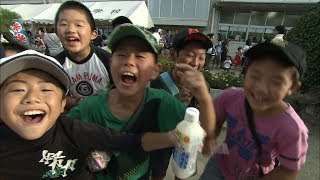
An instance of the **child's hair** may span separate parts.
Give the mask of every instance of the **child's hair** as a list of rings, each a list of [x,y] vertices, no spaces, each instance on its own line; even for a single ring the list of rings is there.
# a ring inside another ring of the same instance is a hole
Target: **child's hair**
[[[247,64],[245,65],[244,72],[245,74],[246,69],[255,61],[259,61],[267,59],[273,60],[273,61],[278,63],[284,67],[294,67],[294,81],[299,81],[303,76],[305,72],[306,68],[306,54],[304,50],[300,47],[288,42],[283,41],[284,45],[278,45],[271,43],[267,42],[256,45],[249,49],[245,54],[247,58]]]
[[[113,29],[119,25],[123,24],[128,23],[132,24],[132,21],[128,18],[125,16],[119,16],[113,20],[112,23],[112,27]]]
[[[275,30],[279,32],[281,34],[286,34],[286,30],[285,26],[281,25],[277,25],[279,26],[275,26]]]
[[[229,57],[230,60],[232,60],[232,58],[229,54],[226,58],[227,61]]]
[[[96,25],[93,16],[91,12],[86,6],[79,2],[75,1],[67,1],[62,4],[61,5],[58,10],[55,17],[55,24],[56,28],[57,28],[59,17],[61,12],[65,10],[76,10],[84,12],[85,15],[87,20],[89,23],[92,31],[96,30]]]
[[[238,51],[244,48],[241,47],[241,46],[237,48]]]

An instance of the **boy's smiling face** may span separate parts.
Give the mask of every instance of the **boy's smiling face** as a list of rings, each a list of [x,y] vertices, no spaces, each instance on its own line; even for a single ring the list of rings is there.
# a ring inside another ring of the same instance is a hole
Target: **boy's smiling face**
[[[76,53],[83,58],[85,58],[90,52],[90,46],[91,40],[95,39],[97,35],[97,31],[96,30],[92,30],[84,12],[80,10],[67,9],[60,12],[59,17],[59,19],[56,26],[57,28],[57,34],[64,47],[68,50],[71,55],[71,56]]]
[[[11,76],[1,85],[0,92],[0,119],[11,129],[21,137],[28,140],[32,140],[37,139],[44,135],[53,125],[64,110],[66,102],[63,92],[57,80],[50,75],[40,70],[26,70],[17,73]]]
[[[149,81],[156,78],[159,74],[160,70],[160,65],[157,63],[155,63],[156,59],[155,55],[152,52],[152,50],[145,41],[136,37],[129,37],[120,41],[112,54],[110,67],[112,76],[116,87],[118,91],[127,96],[134,96],[139,93],[140,94],[146,86]]]
[[[180,50],[178,54],[175,51],[174,58],[176,63],[183,63],[188,64],[194,68],[198,70],[199,70],[204,66],[205,62],[206,54],[206,50],[200,42],[199,42],[193,41],[195,42],[191,42],[184,46],[184,48]]]
[[[248,101],[253,110],[257,114],[264,115],[269,114],[273,112],[278,109],[282,110],[285,107],[287,107],[283,100],[286,96],[290,95],[297,90],[298,90],[302,83],[294,79],[294,67],[285,67],[281,65],[274,60],[267,58],[265,59],[257,60],[252,62],[249,66],[246,72],[244,86],[245,94]]]

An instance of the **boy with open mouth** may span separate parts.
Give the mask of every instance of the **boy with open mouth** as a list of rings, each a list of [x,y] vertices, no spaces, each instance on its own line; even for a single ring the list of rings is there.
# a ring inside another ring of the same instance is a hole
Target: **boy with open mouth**
[[[175,141],[173,132],[165,133],[146,133],[141,136],[142,133],[136,135],[127,133],[121,134],[110,131],[110,129],[91,124],[85,123],[69,118],[60,115],[64,110],[66,103],[66,93],[70,85],[69,77],[57,60],[32,50],[28,50],[0,60],[0,179],[33,179],[50,178],[95,179],[95,175],[91,172],[87,166],[87,160],[86,156],[94,149],[98,151],[105,151],[110,153],[114,150],[125,151],[132,151],[138,153],[169,147],[174,145]],[[101,165],[109,159],[100,157],[96,164]],[[152,143],[157,140],[157,144]]]

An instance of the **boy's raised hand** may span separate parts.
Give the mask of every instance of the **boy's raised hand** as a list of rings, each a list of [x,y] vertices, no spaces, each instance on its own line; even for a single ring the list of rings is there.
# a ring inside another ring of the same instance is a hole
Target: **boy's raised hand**
[[[207,85],[204,77],[202,73],[191,66],[187,64],[184,64],[180,63],[175,65],[178,70],[177,73],[178,77],[179,75],[181,85],[182,87],[182,91],[185,87],[185,89],[189,90],[191,95],[195,96],[195,98],[199,101],[207,99],[209,94]]]

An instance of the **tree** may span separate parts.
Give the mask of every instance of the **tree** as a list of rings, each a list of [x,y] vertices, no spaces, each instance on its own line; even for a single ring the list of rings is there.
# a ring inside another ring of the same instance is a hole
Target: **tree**
[[[18,14],[9,10],[5,9],[0,7],[0,32],[8,32],[8,29],[10,25],[14,19],[18,19],[22,17]]]
[[[298,45],[299,45],[305,49],[307,56],[307,70],[305,75],[303,79],[301,91],[306,92],[311,91],[320,92],[320,17],[320,2],[311,7],[302,17],[300,17],[292,29],[288,33],[285,37],[288,41],[293,42]]]

